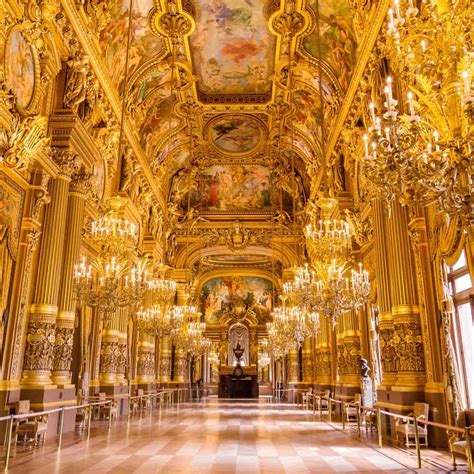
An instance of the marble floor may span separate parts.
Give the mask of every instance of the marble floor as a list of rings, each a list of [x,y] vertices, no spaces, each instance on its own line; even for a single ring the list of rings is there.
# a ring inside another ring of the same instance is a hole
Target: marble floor
[[[62,450],[58,452],[53,442],[25,453],[19,453],[11,461],[9,473],[115,473],[226,473],[292,473],[367,472],[415,472],[415,456],[393,448],[377,449],[371,440],[359,440],[355,433],[313,418],[312,414],[288,405],[274,405],[265,400],[253,401],[225,401],[211,398],[198,403],[181,405],[180,409],[135,419],[128,425],[126,419],[115,422],[109,434],[104,427],[94,428],[90,440],[82,440],[76,435],[65,436]],[[423,472],[447,472],[450,466],[441,459],[424,463]]]

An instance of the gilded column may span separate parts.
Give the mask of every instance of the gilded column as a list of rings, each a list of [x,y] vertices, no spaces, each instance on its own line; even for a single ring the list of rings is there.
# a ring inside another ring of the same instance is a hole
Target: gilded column
[[[330,387],[331,383],[331,349],[329,339],[331,330],[330,325],[325,318],[322,318],[320,326],[320,330],[316,337],[315,342],[314,369],[315,384],[317,390],[322,391]]]
[[[338,373],[339,377],[338,384],[340,384],[341,395],[352,398],[355,393],[360,391],[360,384],[359,382],[361,349],[360,340],[360,333],[358,323],[358,315],[355,310],[342,315],[342,332],[338,336]]]
[[[389,267],[392,276],[391,280],[392,310],[394,329],[394,349],[397,372],[396,386],[398,391],[416,391],[424,388],[425,378],[425,365],[419,307],[417,303],[416,270],[411,250],[408,224],[407,209],[395,202],[392,207],[392,216],[389,222],[388,236],[389,250]]]
[[[160,350],[160,375],[159,373],[161,383],[169,383],[171,379],[171,346],[169,336],[164,336],[160,345],[159,344]]]
[[[63,385],[71,383],[71,368],[76,305],[73,296],[73,276],[74,266],[78,259],[81,243],[81,233],[83,224],[86,192],[88,188],[90,174],[82,169],[72,176],[68,201],[66,228],[67,229],[61,278],[61,284],[59,292],[59,309],[56,324],[52,378],[54,383]]]
[[[188,364],[187,355],[185,351],[181,349],[175,348],[174,367],[174,377],[173,382],[180,383],[186,383],[189,377],[188,368]],[[187,293],[187,287],[185,283],[178,283],[177,288],[177,301],[178,305],[186,305],[189,295]]]
[[[313,356],[312,349],[312,342],[313,338],[306,338],[303,343],[302,354],[303,364],[302,362],[303,376],[303,383],[310,385],[313,383],[313,365],[312,360]]]
[[[128,336],[127,332],[129,308],[128,307],[122,308],[117,311],[118,317],[117,325],[118,331],[118,355],[116,371],[116,382],[123,384],[127,383],[129,363],[128,348]]]
[[[102,330],[100,350],[99,381],[101,386],[113,386],[117,381],[116,377],[118,364],[119,364],[120,352],[119,342],[120,332],[114,323],[117,318],[117,311],[111,320],[105,322]]]
[[[75,155],[68,150],[61,151],[54,148],[54,155],[61,167],[60,174],[50,182],[50,204],[46,207],[41,241],[34,303],[30,310],[23,366],[22,387],[43,387],[52,384],[51,373],[53,364],[56,318],[58,311],[58,299],[62,267],[69,186],[71,175],[75,165]]]
[[[298,350],[291,349],[287,355],[288,379],[288,383],[293,384],[299,384],[299,357]]]
[[[138,353],[137,376],[137,382],[139,387],[142,388],[149,389],[149,385],[153,384],[155,380],[155,349],[154,338],[148,335],[140,336],[138,344]]]
[[[374,240],[376,268],[377,294],[377,303],[379,311],[379,332],[381,349],[382,375],[381,388],[389,390],[392,384],[395,383],[397,370],[395,353],[393,317],[391,311],[391,303],[390,272],[388,262],[388,254],[387,233],[388,227],[387,223],[386,210],[382,202],[375,200],[373,204]]]

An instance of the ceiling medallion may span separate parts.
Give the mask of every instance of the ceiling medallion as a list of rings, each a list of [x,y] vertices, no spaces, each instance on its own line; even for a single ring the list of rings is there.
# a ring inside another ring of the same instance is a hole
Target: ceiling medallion
[[[259,149],[264,142],[266,137],[266,131],[264,126],[259,120],[252,116],[247,114],[226,114],[217,116],[208,123],[206,127],[205,134],[210,145],[219,152],[229,156],[242,156],[249,155]]]

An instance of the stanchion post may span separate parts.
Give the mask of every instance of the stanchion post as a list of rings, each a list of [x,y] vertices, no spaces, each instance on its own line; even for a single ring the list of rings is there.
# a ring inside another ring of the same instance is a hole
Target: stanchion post
[[[322,400],[323,399],[321,395],[318,395],[319,404],[320,418],[322,420],[323,413]]]
[[[88,415],[87,432],[87,439],[89,439],[90,435],[90,433],[92,417],[93,406],[89,406],[88,411]]]
[[[342,424],[342,429],[345,430],[345,415],[347,408],[345,403],[343,402],[341,406],[341,410]]]
[[[8,419],[7,434],[7,443],[5,459],[4,472],[8,471],[11,449],[11,441],[13,428],[14,420],[14,415],[11,415],[9,421]]]
[[[379,448],[382,448],[383,446],[382,435],[381,416],[381,412],[380,408],[377,408],[376,415],[377,431]]]
[[[468,466],[468,471],[473,474],[474,470],[473,450],[472,447],[472,437],[470,429],[470,427],[466,427],[465,430],[466,447],[466,451]]]
[[[421,457],[420,444],[418,426],[418,421],[416,416],[414,416],[414,425],[415,443],[417,459],[417,463],[418,469],[421,469],[422,465],[421,464]]]
[[[359,439],[361,436],[361,410],[360,406],[357,406],[356,415],[357,424],[358,434]]]
[[[59,415],[59,433],[58,448],[60,451],[62,444],[63,433],[64,421],[65,409],[63,406],[62,408]]]
[[[328,408],[328,420],[331,424],[332,420],[332,400],[329,396],[328,399],[328,404],[327,402]]]
[[[112,418],[113,404],[113,400],[111,400],[109,406],[109,423],[108,428],[110,432],[112,425]]]

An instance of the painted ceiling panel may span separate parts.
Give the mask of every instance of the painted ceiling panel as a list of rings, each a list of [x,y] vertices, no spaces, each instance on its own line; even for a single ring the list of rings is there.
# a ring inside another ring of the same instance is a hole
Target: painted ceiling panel
[[[196,0],[196,29],[191,38],[191,45],[194,71],[198,78],[198,87],[201,92],[212,95],[231,94],[262,94],[270,91],[275,51],[275,38],[270,32],[267,24],[268,20],[265,10],[265,2],[261,0]]]
[[[319,0],[319,14],[321,25],[321,46],[318,45],[318,33],[316,29],[304,39],[303,46],[306,52],[313,58],[318,59],[321,55],[324,61],[328,63],[332,69],[339,82],[341,89],[345,91],[348,87],[356,60],[356,40],[354,31],[350,6],[348,0]],[[310,0],[310,8],[317,14],[316,1]]]
[[[109,6],[111,20],[101,32],[99,40],[102,49],[105,62],[113,82],[121,93],[124,78],[130,0],[112,0]],[[149,27],[147,20],[148,15],[154,6],[154,0],[133,0],[131,43],[128,74],[130,78],[139,68],[157,55],[164,47],[162,39],[153,33]]]

